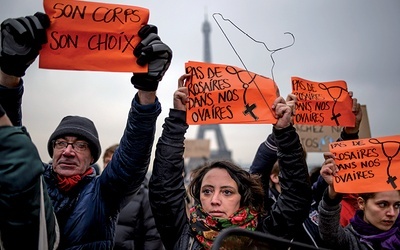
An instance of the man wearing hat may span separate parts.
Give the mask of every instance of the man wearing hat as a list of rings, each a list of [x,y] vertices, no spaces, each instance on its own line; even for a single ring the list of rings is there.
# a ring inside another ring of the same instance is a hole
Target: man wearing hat
[[[49,18],[43,12],[36,15],[4,20],[1,25],[0,85],[0,141],[0,213],[10,217],[0,216],[0,239],[5,249],[53,249],[57,248],[62,249],[112,249],[116,219],[120,210],[138,190],[147,173],[156,127],[156,120],[161,112],[161,106],[156,96],[158,84],[169,67],[172,57],[172,50],[158,38],[156,26],[146,25],[138,32],[142,40],[133,50],[139,64],[148,65],[148,73],[132,75],[131,82],[138,91],[133,98],[127,120],[127,124],[117,149],[107,167],[100,175],[96,175],[91,165],[97,161],[102,152],[96,127],[90,119],[76,115],[69,115],[64,117],[49,138],[47,147],[52,160],[50,164],[41,162],[34,145],[22,124],[21,106],[24,82],[22,80],[26,70],[36,58],[42,45],[47,42],[45,29],[50,25]],[[18,215],[13,208],[19,205],[25,206]],[[18,229],[29,228],[22,232],[31,236],[26,240],[26,235],[19,234]],[[45,220],[39,220],[39,214],[44,215]],[[46,242],[41,241],[43,234]],[[47,229],[42,231],[44,223]],[[40,186],[45,186],[42,192]]]

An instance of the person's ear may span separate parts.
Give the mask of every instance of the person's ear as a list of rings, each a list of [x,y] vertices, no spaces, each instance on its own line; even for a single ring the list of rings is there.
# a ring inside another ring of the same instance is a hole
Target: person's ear
[[[279,178],[278,174],[271,174],[270,176],[270,180],[275,184],[279,184]]]
[[[357,199],[358,205],[360,210],[364,210],[366,203],[365,205],[365,201],[362,197],[358,197]]]

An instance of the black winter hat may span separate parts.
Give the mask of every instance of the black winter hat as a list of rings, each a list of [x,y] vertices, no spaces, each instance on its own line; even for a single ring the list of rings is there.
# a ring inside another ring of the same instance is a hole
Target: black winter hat
[[[61,137],[70,135],[71,136],[76,136],[88,142],[94,162],[93,163],[97,162],[100,156],[101,148],[98,136],[98,133],[94,124],[90,119],[84,117],[76,116],[67,116],[62,119],[60,123],[50,137],[48,141],[48,150],[50,157],[53,157],[53,141]]]

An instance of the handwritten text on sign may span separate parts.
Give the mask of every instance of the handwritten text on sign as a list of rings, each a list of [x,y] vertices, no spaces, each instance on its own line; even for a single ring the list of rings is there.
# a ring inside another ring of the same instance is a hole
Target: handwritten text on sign
[[[278,90],[276,84],[270,79],[236,67],[227,65],[215,64],[191,61],[185,64],[186,72],[192,75],[191,81],[187,85],[189,93],[189,102],[187,108],[187,123],[196,125],[205,124],[240,123],[257,123],[272,124],[277,121],[272,112],[271,107],[277,96]]]
[[[136,59],[133,54],[133,50],[140,40],[137,34],[140,28],[148,22],[149,12],[147,9],[139,7],[82,1],[66,0],[44,0],[44,8],[51,21],[50,27],[47,31],[48,43],[44,45],[40,53],[39,63],[39,67],[53,69],[82,70],[126,72],[146,72],[148,67],[143,67],[136,64]]]
[[[335,156],[335,162],[339,170],[338,175],[334,180],[334,187],[336,192],[345,193],[360,193],[396,190],[400,190],[400,135],[386,137],[362,139],[358,140],[334,142],[329,145],[330,150]]]
[[[352,100],[347,90],[347,85],[345,81],[322,82],[314,82],[297,77],[292,77],[292,93],[296,96],[298,101],[296,105],[296,113],[294,117],[294,123],[299,124],[335,126],[355,126],[355,116],[352,110]]]

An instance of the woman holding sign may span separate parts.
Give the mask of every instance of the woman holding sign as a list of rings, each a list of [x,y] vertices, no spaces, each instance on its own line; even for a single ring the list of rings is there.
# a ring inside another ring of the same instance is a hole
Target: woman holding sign
[[[371,193],[361,193],[357,199],[359,207],[359,209],[351,220],[349,225],[343,228],[340,224],[340,216],[341,206],[339,205],[342,198],[342,194],[335,192],[333,185],[334,178],[339,170],[335,163],[333,154],[329,152],[324,154],[325,160],[321,170],[321,175],[329,185],[325,191],[322,199],[319,205],[319,228],[321,237],[335,249],[400,249],[400,232],[399,228],[400,224],[399,218],[400,204],[400,190],[394,190]]]
[[[189,186],[189,192],[195,201],[194,206],[190,208],[190,218],[187,217],[185,203],[186,191],[182,174],[184,167],[184,160],[183,156],[185,135],[188,125],[186,121],[186,106],[188,99],[188,90],[185,84],[191,75],[186,74],[179,78],[179,88],[174,94],[174,107],[165,121],[161,137],[158,140],[152,174],[149,185],[150,201],[156,224],[166,249],[210,249],[219,232],[225,228],[232,227],[238,227],[253,231],[258,230],[287,238],[302,223],[310,208],[311,198],[311,191],[306,163],[298,135],[291,123],[292,110],[281,96],[274,101],[273,109],[278,120],[273,129],[278,150],[278,157],[284,173],[281,179],[283,186],[281,195],[276,204],[269,211],[264,211],[263,197],[264,193],[259,177],[253,176],[242,168],[231,162],[225,161],[215,161],[200,167],[193,172]],[[248,242],[237,240],[234,250],[239,248]]]

